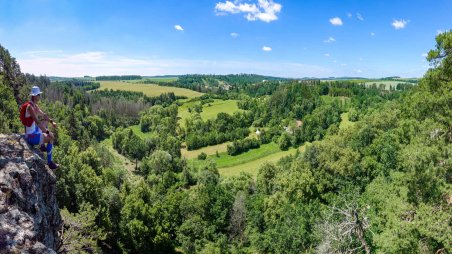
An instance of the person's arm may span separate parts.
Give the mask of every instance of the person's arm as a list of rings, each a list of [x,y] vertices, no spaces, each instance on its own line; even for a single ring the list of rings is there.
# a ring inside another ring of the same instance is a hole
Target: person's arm
[[[45,120],[50,121],[50,120],[49,116],[42,111],[38,105],[35,105],[36,111],[38,112],[36,112],[37,114],[42,115]]]
[[[55,129],[57,126],[55,122],[45,113],[40,109],[38,105],[36,105],[36,107],[38,111],[39,114],[43,116],[44,120],[45,120],[52,124],[52,125]]]

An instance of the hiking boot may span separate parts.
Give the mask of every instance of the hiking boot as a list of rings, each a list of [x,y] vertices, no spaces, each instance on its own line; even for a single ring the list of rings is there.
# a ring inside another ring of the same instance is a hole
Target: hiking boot
[[[45,144],[41,144],[39,148],[41,152],[46,152],[47,150]]]
[[[52,161],[48,164],[48,165],[51,170],[54,170],[58,168],[60,166]]]

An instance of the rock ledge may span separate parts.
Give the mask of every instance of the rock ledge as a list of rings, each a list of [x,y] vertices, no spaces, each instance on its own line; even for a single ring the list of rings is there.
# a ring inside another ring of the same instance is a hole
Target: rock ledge
[[[56,175],[46,166],[46,162],[41,158],[42,154],[35,148],[29,146],[20,135],[14,134],[10,135],[0,134],[0,254],[7,253],[56,253],[54,250],[59,246],[59,240],[58,233],[62,223],[56,198]]]

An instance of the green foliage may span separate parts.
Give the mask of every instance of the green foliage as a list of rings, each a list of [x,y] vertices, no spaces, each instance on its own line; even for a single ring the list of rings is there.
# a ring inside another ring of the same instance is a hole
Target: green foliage
[[[19,132],[21,129],[22,125],[19,120],[19,107],[14,98],[13,90],[8,86],[6,84],[3,77],[0,72],[0,133]]]
[[[198,160],[205,160],[207,158],[207,154],[203,152],[198,155]]]
[[[289,133],[285,132],[283,132],[283,133],[280,137],[278,141],[279,147],[282,150],[286,150],[290,147],[291,143],[291,137]]]
[[[236,155],[246,152],[251,149],[256,149],[260,147],[260,142],[258,139],[252,138],[247,138],[240,140],[236,140],[231,144],[227,146],[227,150],[228,154],[233,156]]]
[[[56,130],[55,159],[61,166],[57,171],[57,196],[65,223],[63,235],[66,239],[61,250],[99,252],[98,243],[108,252],[149,253],[175,253],[177,248],[185,253],[284,253],[341,252],[394,253],[446,253],[451,251],[451,197],[452,113],[450,105],[452,98],[451,69],[451,31],[438,35],[436,48],[429,53],[428,60],[432,62],[432,67],[421,81],[419,87],[401,86],[388,90],[342,81],[262,81],[262,76],[233,75],[224,76],[190,75],[181,78],[173,84],[217,93],[203,98],[205,109],[213,98],[235,98],[243,111],[232,115],[221,113],[215,119],[203,120],[197,112],[187,119],[185,129],[178,126],[177,105],[156,105],[138,113],[147,104],[131,101],[137,94],[108,92],[92,95],[74,85],[48,84],[48,79],[22,75],[18,66],[6,50],[0,47],[0,57],[9,71],[0,73],[0,132],[17,131],[20,125],[8,120],[17,118],[18,101],[32,83],[46,88],[42,107],[60,123]],[[279,150],[299,145],[306,141],[314,141],[304,151],[284,158],[275,164],[265,163],[259,170],[257,178],[244,174],[229,178],[221,178],[216,166],[234,165],[278,153],[289,154],[293,148],[284,153]],[[231,154],[250,149],[261,142],[261,147],[234,157],[223,153],[189,165],[180,155],[180,145],[184,141],[189,149],[223,142],[235,140],[230,147]],[[121,154],[140,161],[139,172],[127,171],[106,148],[96,143],[111,136],[113,148]],[[338,128],[342,113],[347,111],[354,124],[346,128]],[[251,124],[261,129],[259,140],[247,138]],[[115,107],[125,101],[122,108],[134,105],[133,117],[127,117],[127,111],[115,112]],[[243,91],[250,95],[235,94]],[[124,95],[123,100],[113,101]]]
[[[214,145],[237,139],[241,139],[249,135],[249,127],[252,121],[250,113],[244,112],[235,112],[232,116],[226,113],[220,112],[215,119],[208,119],[207,121],[203,121],[199,115],[195,115],[194,117],[186,119],[186,140],[187,149],[191,150],[210,145]]]
[[[67,252],[71,253],[74,252],[103,253],[98,245],[98,241],[104,240],[106,235],[101,228],[96,225],[96,217],[99,210],[93,209],[93,206],[85,202],[81,207],[79,213],[73,214],[66,209],[61,209],[61,214],[63,221],[62,235],[61,236],[62,241],[60,245],[57,249],[61,252]]]

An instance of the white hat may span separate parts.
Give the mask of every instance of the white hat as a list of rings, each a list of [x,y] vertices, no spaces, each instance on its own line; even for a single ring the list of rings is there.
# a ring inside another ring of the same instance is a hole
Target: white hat
[[[36,96],[42,93],[40,90],[41,89],[37,86],[33,86],[30,94],[32,96]]]

